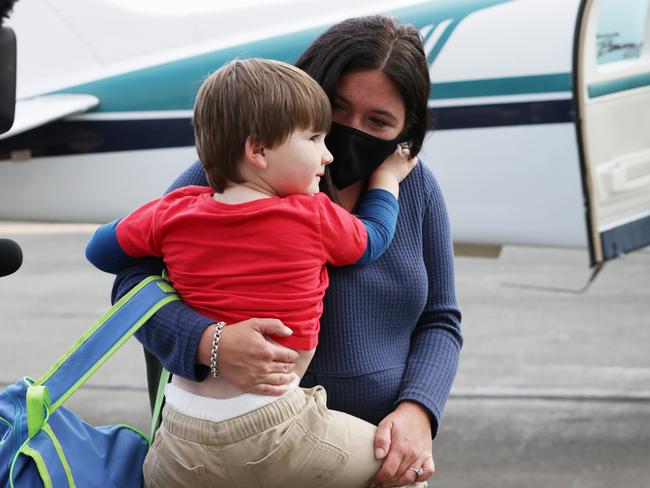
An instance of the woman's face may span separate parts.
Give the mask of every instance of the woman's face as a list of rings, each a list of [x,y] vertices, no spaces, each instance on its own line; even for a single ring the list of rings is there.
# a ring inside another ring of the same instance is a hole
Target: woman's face
[[[336,96],[333,102],[333,120],[338,123],[364,132],[382,139],[391,140],[395,138],[403,131],[405,122],[405,105],[399,93],[391,80],[382,72],[378,70],[362,70],[343,74],[339,80]]]

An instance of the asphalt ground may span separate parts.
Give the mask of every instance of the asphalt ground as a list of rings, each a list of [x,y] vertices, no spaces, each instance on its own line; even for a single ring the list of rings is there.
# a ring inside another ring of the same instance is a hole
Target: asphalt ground
[[[464,345],[459,373],[433,450],[438,472],[429,486],[461,488],[552,487],[650,487],[650,250],[640,250],[608,264],[585,292],[579,292],[590,276],[586,251],[509,247],[497,259],[457,258],[457,289],[463,315]],[[0,385],[5,386],[24,376],[38,377],[108,309],[112,277],[90,267],[82,253],[93,227],[61,224],[40,225],[0,222],[0,236],[15,239],[24,250],[24,264],[16,274],[0,279]],[[132,339],[66,404],[92,424],[129,423],[146,431],[150,422],[141,346]]]

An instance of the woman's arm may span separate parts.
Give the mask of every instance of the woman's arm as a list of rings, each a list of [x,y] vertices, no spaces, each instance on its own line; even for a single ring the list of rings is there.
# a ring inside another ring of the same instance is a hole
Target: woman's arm
[[[268,394],[280,394],[287,390],[285,386],[293,380],[292,370],[298,353],[265,340],[264,335],[287,335],[287,328],[275,319],[251,319],[225,328],[219,345],[218,368],[225,377],[245,390]],[[214,320],[198,313],[181,301],[173,301],[161,308],[135,335],[145,348],[155,355],[171,373],[199,382],[207,376]],[[114,303],[147,276],[160,274],[163,268],[162,260],[155,258],[143,258],[119,272],[113,286],[112,299]],[[167,192],[189,185],[207,186],[207,179],[200,163],[196,161],[168,188]]]
[[[426,305],[411,337],[411,346],[403,379],[402,388],[396,402],[396,409],[379,424],[375,444],[376,449],[382,449],[385,457],[384,463],[374,479],[377,484],[393,484],[399,486],[411,483],[415,480],[415,473],[407,468],[423,466],[425,473],[418,481],[426,480],[433,472],[434,467],[431,455],[431,439],[436,435],[443,408],[447,400],[457,369],[462,340],[460,328],[461,315],[456,300],[453,250],[447,213],[441,191],[432,175],[425,170],[425,181],[431,189],[425,210],[423,225],[423,256],[428,278],[428,295]]]
[[[432,419],[432,433],[435,438],[440,419],[457,371],[459,356],[463,341],[460,328],[461,316],[456,297],[453,247],[447,211],[441,191],[432,174],[428,170],[424,173],[430,180],[431,192],[428,199],[423,220],[423,257],[428,279],[428,295],[425,307],[411,337],[411,346],[400,394],[396,403],[412,401],[422,404],[429,412]]]
[[[198,343],[203,332],[215,321],[198,313],[179,300],[166,305],[150,318],[146,325],[138,330],[135,335],[145,348],[153,354],[160,360],[164,367],[173,373],[196,381],[200,381],[205,378],[209,371],[209,367],[197,364],[196,360]],[[112,296],[113,303],[123,296],[142,280],[148,276],[161,274],[163,267],[162,261],[157,258],[143,258],[135,261],[132,265],[124,269],[117,274],[113,287]]]

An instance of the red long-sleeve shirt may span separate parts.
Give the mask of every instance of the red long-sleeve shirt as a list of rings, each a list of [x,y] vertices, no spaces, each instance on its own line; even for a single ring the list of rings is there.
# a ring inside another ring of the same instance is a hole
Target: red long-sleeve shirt
[[[227,323],[236,323],[252,317],[271,317],[279,319],[294,332],[290,337],[273,337],[277,342],[294,349],[309,350],[317,345],[322,303],[329,281],[326,265],[342,266],[355,263],[365,251],[368,237],[363,222],[335,204],[324,194],[266,198],[236,205],[214,201],[211,188],[192,186],[180,189],[144,205],[119,222],[117,226],[117,240],[123,251],[131,257],[162,256],[172,284],[186,303],[202,314]]]

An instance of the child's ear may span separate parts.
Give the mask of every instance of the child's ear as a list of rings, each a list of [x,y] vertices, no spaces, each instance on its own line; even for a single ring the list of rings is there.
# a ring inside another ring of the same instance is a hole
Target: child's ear
[[[245,160],[251,164],[255,167],[260,169],[264,169],[269,165],[266,159],[265,146],[260,142],[255,140],[250,137],[248,137],[245,144],[244,153]]]

